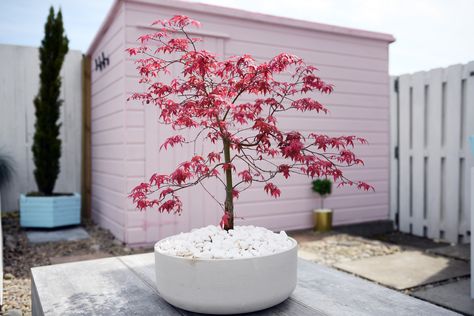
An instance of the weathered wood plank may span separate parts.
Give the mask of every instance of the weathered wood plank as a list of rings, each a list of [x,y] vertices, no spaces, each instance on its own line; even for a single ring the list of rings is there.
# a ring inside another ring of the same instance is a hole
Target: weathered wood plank
[[[117,259],[121,261],[138,275],[145,283],[154,288],[157,293],[156,286],[155,277],[154,254],[150,252],[150,254],[137,255],[118,257]],[[305,305],[294,299],[290,299],[270,309],[254,313],[250,313],[245,315],[257,315],[261,316],[268,315],[279,315],[283,316],[288,315],[288,316],[295,315],[308,316],[329,315],[316,308],[309,308]],[[182,310],[180,310],[183,315],[203,315]]]
[[[461,144],[464,161],[463,167],[461,171],[464,183],[463,182],[464,191],[462,195],[463,200],[461,217],[460,230],[464,237],[464,242],[469,242],[470,238],[468,231],[472,232],[474,227],[470,227],[471,216],[474,212],[471,212],[473,205],[469,197],[474,194],[472,193],[471,182],[469,178],[470,169],[474,167],[474,153],[470,153],[469,136],[474,134],[474,61],[473,61],[464,66],[463,95],[462,102],[463,100],[462,115],[463,121],[462,126],[463,140]]]
[[[33,315],[91,315],[197,315],[173,307],[160,298],[155,285],[154,253],[111,258],[41,267],[32,269],[32,291]],[[410,315],[456,315],[449,311],[431,304],[336,270],[303,260],[298,261],[298,286],[290,299],[275,307],[248,315]]]
[[[322,310],[329,315],[438,315],[453,315],[457,314],[428,303],[414,298],[337,270],[312,263],[301,259],[298,266],[298,285],[292,296],[292,298],[308,306]]]
[[[139,315],[182,315],[175,308],[165,302],[157,294],[155,289],[145,282],[117,258],[108,258],[103,259],[32,268],[32,290],[34,294],[33,315]]]
[[[428,149],[429,153],[428,162],[428,178],[426,192],[427,196],[428,224],[428,238],[440,239],[441,192],[441,148],[442,118],[443,88],[443,69],[432,69],[428,74],[428,82],[429,86],[428,97],[428,115],[427,119],[428,125]]]
[[[398,183],[399,169],[398,162],[399,158],[395,156],[397,156],[396,149],[399,145],[398,132],[399,134],[398,125],[399,125],[398,120],[399,113],[398,98],[398,93],[396,90],[396,84],[398,84],[398,79],[391,77],[390,80],[390,217],[395,223],[396,219],[396,215],[399,211],[398,202]]]
[[[473,130],[474,111],[470,105],[474,94],[474,81],[473,77],[474,61],[465,65],[458,65],[405,75],[399,77],[400,85],[397,102],[391,103],[399,106],[399,120],[398,125],[400,152],[399,166],[398,170],[400,179],[397,186],[399,190],[400,230],[422,236],[426,235],[430,238],[439,239],[453,243],[469,241],[469,204],[469,183],[468,170],[474,163],[467,149],[467,137]],[[391,192],[396,192],[395,184],[393,178]],[[396,170],[396,161],[392,161],[391,168]]]
[[[82,83],[83,91],[83,119],[82,132],[83,136],[82,141],[82,159],[83,163],[82,172],[82,220],[91,220],[91,175],[92,171],[91,156],[91,56],[83,56],[83,79]]]
[[[424,194],[425,190],[424,185],[425,184],[424,177],[424,153],[425,149],[424,142],[424,134],[426,121],[425,114],[425,72],[416,72],[412,78],[412,119],[412,167],[411,171],[412,183],[412,225],[413,229],[412,231],[415,235],[422,236],[424,235]]]
[[[458,243],[459,227],[459,217],[460,197],[459,193],[460,187],[460,161],[459,156],[461,133],[461,87],[462,65],[455,65],[447,68],[446,73],[447,77],[446,98],[445,125],[444,134],[444,150],[446,154],[445,163],[445,173],[444,178],[445,182],[444,193],[442,220],[445,227],[445,239],[452,243]]]
[[[411,188],[411,174],[410,170],[411,162],[411,137],[412,133],[411,114],[411,76],[407,75],[399,76],[399,186],[404,189],[399,191],[399,229],[404,232],[410,232],[411,215],[411,208],[412,206],[410,201],[412,192],[407,188]]]

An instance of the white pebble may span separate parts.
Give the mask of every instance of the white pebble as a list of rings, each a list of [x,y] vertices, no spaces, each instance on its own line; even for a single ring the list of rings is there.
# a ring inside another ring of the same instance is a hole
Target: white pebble
[[[188,233],[182,233],[171,237],[157,244],[154,249],[163,254],[185,257],[207,259],[223,259],[248,258],[267,255],[281,252],[287,250],[292,246],[292,242],[283,230],[279,233],[275,233],[265,228],[252,226],[236,226],[234,230],[226,231],[219,227],[210,225],[206,227],[198,229],[194,229]]]

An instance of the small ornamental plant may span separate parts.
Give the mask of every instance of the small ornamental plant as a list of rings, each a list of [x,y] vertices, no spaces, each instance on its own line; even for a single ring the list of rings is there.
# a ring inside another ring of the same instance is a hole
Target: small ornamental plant
[[[194,155],[181,163],[169,174],[153,174],[149,180],[136,186],[130,194],[138,209],[157,208],[159,212],[181,213],[183,206],[179,196],[181,190],[201,184],[208,179],[217,179],[225,192],[225,199],[218,202],[223,211],[221,225],[226,231],[234,228],[234,200],[254,183],[263,183],[264,192],[276,198],[283,194],[274,182],[277,175],[287,179],[294,174],[316,177],[329,177],[340,185],[354,185],[367,191],[373,187],[362,181],[354,181],[344,177],[343,168],[364,163],[351,151],[356,143],[366,144],[366,139],[354,136],[330,136],[319,133],[304,133],[297,130],[286,130],[280,126],[279,120],[285,112],[328,113],[326,107],[315,99],[317,93],[330,94],[334,87],[320,78],[315,67],[307,64],[300,58],[292,54],[282,53],[267,61],[259,62],[247,54],[222,60],[214,53],[198,48],[200,39],[189,36],[188,27],[199,27],[200,23],[185,16],[177,15],[168,20],[158,20],[152,24],[159,26],[159,31],[139,37],[140,46],[126,49],[130,56],[135,56],[141,84],[146,86],[146,91],[134,93],[128,98],[159,108],[159,123],[170,125],[177,133],[164,141],[160,148],[167,149],[179,145],[206,142],[213,144],[212,150]],[[183,130],[196,130],[191,139],[185,138]]]
[[[321,209],[324,209],[324,200],[327,196],[331,194],[332,188],[332,181],[328,179],[317,179],[312,182],[312,189],[314,192],[319,194],[321,198]]]

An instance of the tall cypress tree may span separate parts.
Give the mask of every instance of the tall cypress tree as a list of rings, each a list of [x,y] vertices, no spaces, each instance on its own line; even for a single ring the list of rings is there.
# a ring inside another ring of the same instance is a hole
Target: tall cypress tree
[[[34,176],[39,190],[43,195],[52,195],[55,184],[60,171],[61,141],[59,138],[61,124],[58,122],[60,115],[60,107],[63,101],[59,98],[60,94],[61,83],[60,72],[65,56],[68,51],[68,40],[64,32],[61,10],[59,10],[56,16],[53,7],[51,7],[45,26],[45,36],[39,49],[40,65],[40,84],[38,94],[34,100],[35,112],[36,118],[34,140],[32,148],[34,164],[35,164]]]

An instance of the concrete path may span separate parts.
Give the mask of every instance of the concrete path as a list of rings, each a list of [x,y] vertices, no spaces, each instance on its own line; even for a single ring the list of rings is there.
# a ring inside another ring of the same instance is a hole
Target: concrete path
[[[405,251],[385,256],[380,256],[336,264],[335,267],[398,290],[402,290],[450,279],[457,277],[469,275],[470,271],[469,264],[462,261],[439,256],[430,255],[420,251]]]
[[[412,295],[422,299],[463,313],[469,315],[474,315],[474,300],[470,298],[470,278],[459,280],[442,285],[429,287],[413,292]]]
[[[470,244],[461,244],[457,245],[451,246],[446,246],[437,248],[429,249],[428,252],[431,253],[444,256],[462,260],[469,261],[470,259]]]
[[[74,241],[86,239],[90,238],[89,234],[88,234],[84,228],[80,227],[76,227],[70,228],[56,230],[46,231],[40,230],[42,231],[27,231],[26,233],[29,243],[44,243],[48,242],[69,241]]]

